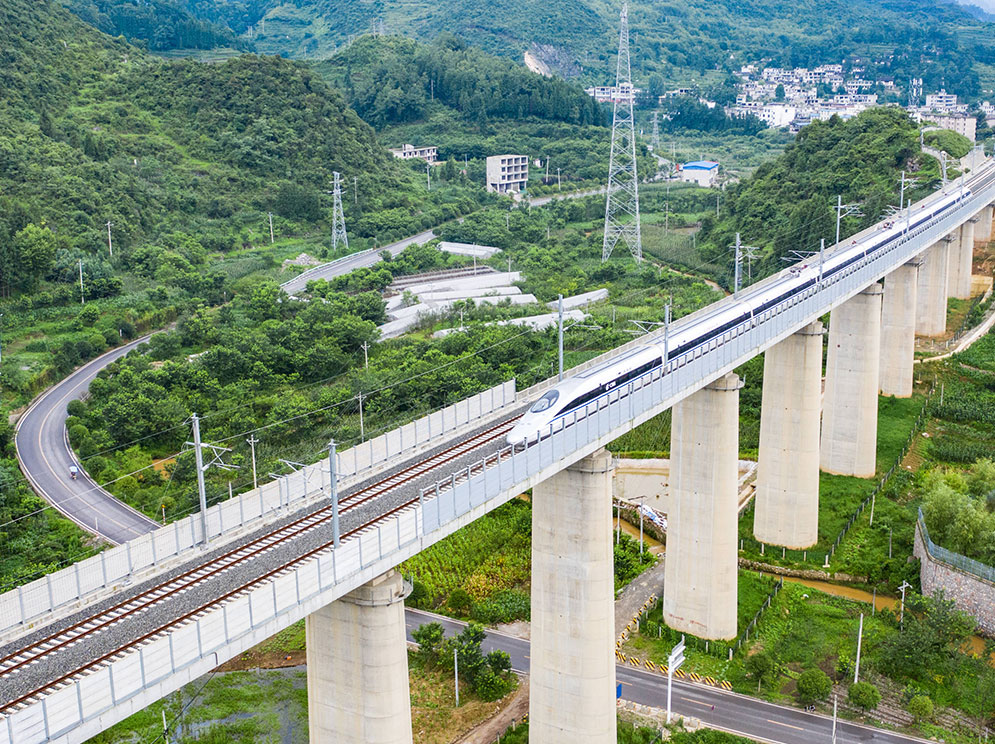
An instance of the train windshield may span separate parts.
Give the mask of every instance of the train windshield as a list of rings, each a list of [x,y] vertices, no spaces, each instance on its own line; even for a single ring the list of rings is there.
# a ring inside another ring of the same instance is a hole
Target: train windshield
[[[530,410],[530,413],[539,413],[547,410],[555,404],[559,397],[559,392],[555,390],[551,390],[546,393],[539,399],[535,403]]]

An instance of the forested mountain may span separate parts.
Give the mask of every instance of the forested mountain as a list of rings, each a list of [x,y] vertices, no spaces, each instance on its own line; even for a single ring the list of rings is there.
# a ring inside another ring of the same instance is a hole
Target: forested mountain
[[[61,0],[62,4],[86,22],[103,32],[113,36],[122,35],[132,43],[157,51],[180,49],[209,49],[228,46],[248,49],[251,45],[245,41],[236,39],[235,33],[228,28],[198,19],[169,0]]]
[[[630,0],[633,73],[643,83],[655,72],[671,83],[704,76],[713,84],[745,62],[767,59],[782,65],[814,65],[859,57],[863,63],[902,82],[914,75],[923,77],[928,90],[942,86],[966,97],[979,94],[978,74],[995,61],[995,26],[973,16],[964,7],[932,0],[678,0]],[[255,0],[231,3],[220,0],[185,0],[185,7],[203,19],[227,24],[236,31],[251,30],[247,35],[261,52],[313,57],[327,56],[352,37],[381,27],[387,32],[429,40],[441,32],[450,32],[489,52],[521,59],[527,50],[564,76],[580,75],[586,82],[606,83],[613,75],[620,3],[603,0],[461,0],[439,4],[420,0]]]
[[[426,117],[433,101],[455,110],[468,122],[479,123],[490,118],[521,119],[533,118],[580,125],[604,123],[605,110],[577,86],[556,78],[545,78],[507,60],[495,57],[472,48],[452,35],[441,35],[429,46],[401,37],[363,37],[328,61],[318,64],[317,69],[329,82],[346,93],[347,100],[363,119],[377,127],[410,122]]]
[[[728,190],[722,203],[727,207],[720,222],[709,216],[703,222],[699,242],[707,258],[728,263],[727,256],[736,234],[740,232],[743,243],[760,247],[760,265],[753,268],[754,277],[766,275],[783,269],[782,258],[798,259],[794,251],[806,253],[818,252],[821,238],[831,245],[835,238],[835,209],[838,194],[846,204],[859,204],[863,216],[845,217],[842,232],[843,238],[878,221],[889,206],[898,205],[901,171],[914,177],[917,185],[906,193],[906,199],[917,200],[932,192],[939,185],[940,173],[938,161],[920,152],[917,124],[899,108],[875,108],[845,122],[834,116],[830,121],[817,121],[804,128],[781,156],[762,165],[753,176]],[[964,154],[971,143],[949,131],[935,144]]]
[[[98,254],[106,242],[106,222],[113,222],[115,257],[130,265],[132,249],[178,231],[193,235],[210,251],[241,244],[246,224],[259,225],[267,210],[303,226],[323,221],[330,204],[321,202],[333,170],[363,178],[362,198],[350,199],[347,208],[354,235],[375,227],[364,217],[390,210],[396,229],[416,231],[425,219],[441,221],[443,193],[426,194],[412,172],[393,159],[378,143],[374,133],[316,73],[302,64],[276,58],[243,57],[218,65],[164,61],[90,28],[53,1],[7,0],[0,5],[0,292],[32,283],[24,274],[35,242],[13,238],[30,224],[47,226],[65,257],[70,282],[75,253]],[[36,271],[44,274],[51,266],[43,259]],[[188,263],[180,269],[197,275]]]

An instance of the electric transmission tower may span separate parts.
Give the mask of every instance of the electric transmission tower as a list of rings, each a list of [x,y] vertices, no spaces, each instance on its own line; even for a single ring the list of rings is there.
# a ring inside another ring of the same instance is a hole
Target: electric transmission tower
[[[348,242],[343,211],[341,195],[341,176],[339,172],[333,172],[333,209],[332,232],[332,247],[333,255],[338,249],[340,244],[348,251]]]
[[[627,3],[623,3],[620,19],[620,31],[611,141],[609,176],[607,190],[606,212],[602,261],[609,259],[617,243],[622,239],[637,262],[642,260],[633,107],[634,91],[631,79],[627,9]]]

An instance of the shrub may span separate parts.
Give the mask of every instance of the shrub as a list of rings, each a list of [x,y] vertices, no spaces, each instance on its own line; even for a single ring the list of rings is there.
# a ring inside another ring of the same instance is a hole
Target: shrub
[[[506,623],[521,619],[528,620],[530,616],[530,599],[528,595],[521,591],[513,589],[499,591],[492,598],[473,603],[469,614],[473,620],[485,624]]]
[[[745,666],[747,674],[759,684],[773,676],[775,672],[776,665],[772,656],[765,651],[761,650],[749,656],[746,661]]]
[[[818,700],[824,699],[828,696],[832,686],[830,678],[820,669],[815,668],[805,671],[800,676],[797,683],[798,691],[800,700],[804,703],[812,703]]]
[[[442,625],[437,622],[431,622],[420,626],[412,632],[412,639],[419,644],[419,655],[424,659],[431,662],[436,661],[440,649],[444,640],[444,630]]]
[[[472,603],[472,599],[468,593],[462,588],[456,588],[451,593],[448,600],[449,607],[455,612],[460,615],[466,615],[469,611]]]
[[[872,684],[867,682],[857,682],[850,686],[848,693],[848,698],[850,702],[866,711],[876,708],[880,701],[881,697],[880,693],[876,687]]]
[[[67,404],[67,411],[70,416],[82,418],[86,415],[86,406],[82,400],[74,399]]]
[[[907,707],[910,714],[912,714],[917,723],[925,719],[929,719],[932,717],[934,708],[932,700],[926,695],[917,695],[910,700]]]

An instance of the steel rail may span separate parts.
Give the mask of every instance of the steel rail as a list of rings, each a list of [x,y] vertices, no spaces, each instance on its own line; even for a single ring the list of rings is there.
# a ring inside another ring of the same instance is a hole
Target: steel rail
[[[57,651],[79,642],[94,633],[100,632],[165,600],[219,575],[271,549],[284,540],[299,537],[330,521],[332,517],[330,505],[257,537],[242,545],[188,570],[169,580],[148,588],[104,610],[34,642],[29,646],[0,659],[0,676],[11,674]],[[439,452],[343,498],[340,502],[341,511],[346,512],[377,499],[434,469],[500,437],[510,429],[516,416],[487,429],[462,442]],[[399,510],[393,509],[346,533],[342,537],[354,534]],[[16,704],[5,704],[0,712]],[[401,508],[412,502],[406,501]]]

